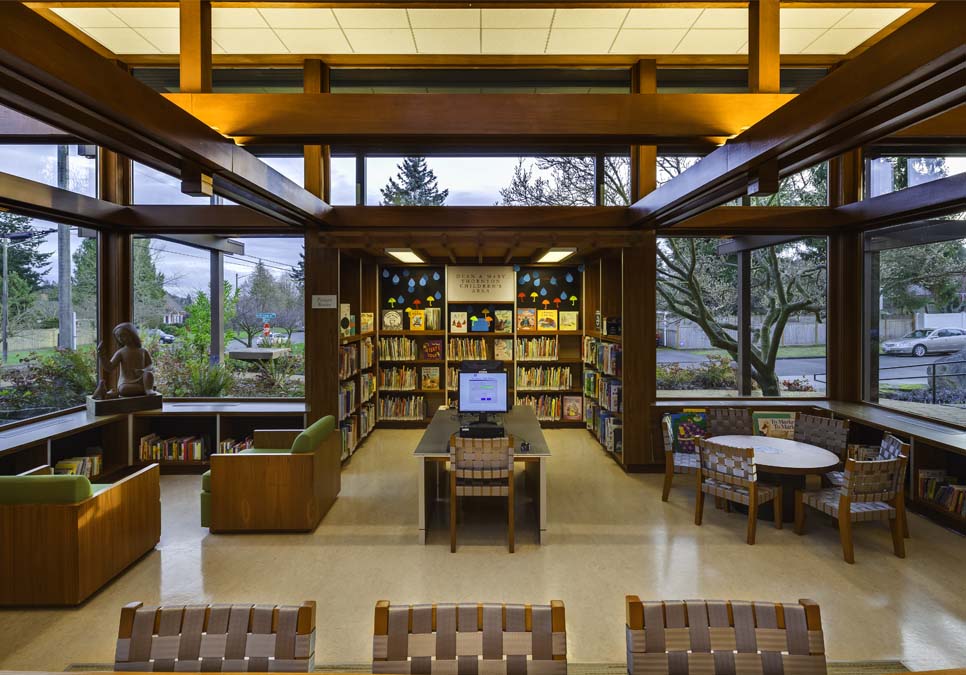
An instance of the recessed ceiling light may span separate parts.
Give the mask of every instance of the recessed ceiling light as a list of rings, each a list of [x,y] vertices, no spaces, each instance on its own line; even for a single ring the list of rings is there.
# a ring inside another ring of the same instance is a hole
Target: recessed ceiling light
[[[545,252],[537,261],[539,263],[558,263],[562,261],[576,253],[577,249],[572,247],[570,248],[552,248]]]
[[[413,264],[424,263],[425,261],[410,248],[388,248],[384,251],[389,255],[404,263],[409,263]]]

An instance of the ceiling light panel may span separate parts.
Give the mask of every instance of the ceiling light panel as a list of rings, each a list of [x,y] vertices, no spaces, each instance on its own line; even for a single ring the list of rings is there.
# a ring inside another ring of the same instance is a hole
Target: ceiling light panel
[[[809,28],[787,29],[782,28],[780,31],[780,52],[783,54],[798,54],[812,43],[824,33],[826,29],[816,28]]]
[[[385,253],[402,262],[412,264],[417,264],[425,262],[421,257],[408,248],[399,248],[395,249],[385,249]]]
[[[268,28],[268,25],[258,10],[253,8],[212,8],[212,28]]]
[[[407,28],[353,29],[345,29],[345,33],[354,52],[358,53],[381,54],[410,54],[417,53],[411,29]]]
[[[483,54],[544,54],[548,35],[548,29],[484,29],[482,33],[483,47]]]
[[[703,10],[701,14],[693,25],[693,28],[700,29],[731,29],[742,28],[747,29],[748,23],[748,14],[746,9],[733,8],[708,8]]]
[[[619,54],[671,54],[688,31],[684,29],[663,29],[653,30],[629,29],[625,28],[618,34],[610,53]]]
[[[805,54],[846,54],[879,31],[875,29],[845,29],[833,28],[824,33],[812,43],[801,51]]]
[[[275,33],[285,46],[289,52],[297,54],[337,54],[352,53],[351,48],[342,30],[335,28],[326,28],[324,29],[276,29]]]
[[[618,31],[614,28],[594,29],[560,29],[555,27],[551,30],[549,40],[547,44],[547,52],[554,54],[603,54],[608,53]]]
[[[323,8],[270,8],[264,7],[259,10],[263,19],[274,29],[338,29],[339,25],[331,9]]]
[[[453,9],[443,10],[421,9],[408,9],[410,23],[413,29],[436,29],[447,28],[466,29],[479,28],[481,24],[481,10],[473,9]]]
[[[110,10],[127,25],[136,28],[179,28],[179,16],[178,9],[173,7],[167,8],[156,8],[121,7]]]
[[[139,28],[135,31],[153,45],[162,53],[167,54],[178,54],[180,51],[180,41],[179,36],[180,32],[178,28]]]
[[[720,29],[718,30],[692,30],[687,33],[674,51],[679,54],[730,54],[737,53],[747,42],[747,29]]]
[[[288,53],[287,49],[270,28],[255,29],[251,28],[213,28],[212,32],[213,38],[220,45],[230,54],[259,54]]]
[[[575,254],[577,249],[575,248],[551,248],[542,255],[537,261],[539,263],[558,263]]]
[[[790,28],[829,28],[852,11],[847,8],[781,8],[780,13],[780,25],[781,29]]]
[[[905,8],[855,8],[832,27],[837,29],[854,28],[881,29],[898,19],[909,10]]]
[[[619,28],[627,15],[628,9],[558,9],[553,17],[553,29],[562,28],[586,29],[593,28]]]
[[[651,8],[641,9],[630,9],[623,26],[624,30],[630,28],[639,29],[690,28],[701,14],[701,9]]]
[[[554,10],[548,9],[482,9],[482,25],[484,29],[489,28],[506,29],[549,28],[554,15]]]
[[[481,41],[479,28],[463,28],[461,29],[414,29],[413,33],[415,37],[417,51],[422,54],[479,54]]]
[[[382,9],[367,8],[363,9],[337,9],[333,10],[342,28],[346,29],[377,28],[387,29],[396,28],[410,28],[409,20],[405,9]]]
[[[160,50],[131,28],[85,28],[84,32],[111,51],[117,54],[158,54]]]

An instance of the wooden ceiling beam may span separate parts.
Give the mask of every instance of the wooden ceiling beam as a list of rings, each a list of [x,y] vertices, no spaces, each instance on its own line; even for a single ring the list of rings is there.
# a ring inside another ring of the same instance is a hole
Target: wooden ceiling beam
[[[209,127],[164,100],[160,95],[19,3],[0,3],[0,102],[70,133],[178,177],[189,163],[214,175],[215,191],[291,224],[318,223],[330,207]]]
[[[749,21],[748,36],[749,64],[748,68],[749,90],[753,93],[775,93],[780,91],[779,0],[751,0],[748,4],[748,15]]]
[[[885,136],[966,102],[963,80],[966,75],[966,46],[963,42],[961,26],[966,24],[966,4],[948,3],[931,8],[856,59],[831,72],[825,79],[652,193],[637,201],[631,208],[638,225],[669,226],[746,192],[750,174],[765,162],[776,161],[782,177]]]
[[[180,0],[179,6],[180,46],[179,60],[180,70],[179,88],[181,92],[203,93],[212,91],[212,9],[210,0]]]
[[[335,206],[325,219],[334,230],[398,230],[438,228],[447,232],[447,240],[464,228],[486,228],[492,230],[554,230],[563,232],[569,229],[614,229],[627,228],[630,224],[626,207],[594,207],[508,206],[474,207],[397,206],[385,207],[357,206]]]

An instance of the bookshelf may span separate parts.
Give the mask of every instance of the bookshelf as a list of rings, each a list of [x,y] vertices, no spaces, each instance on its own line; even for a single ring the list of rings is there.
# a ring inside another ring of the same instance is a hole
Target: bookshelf
[[[357,451],[375,426],[377,401],[376,366],[377,335],[376,281],[377,265],[369,261],[341,253],[339,259],[339,350],[338,417],[342,443],[342,460],[346,461]]]
[[[907,498],[911,509],[924,514],[943,525],[966,534],[966,454],[941,448],[919,440],[914,440],[914,461],[909,468],[909,485],[907,491]]]

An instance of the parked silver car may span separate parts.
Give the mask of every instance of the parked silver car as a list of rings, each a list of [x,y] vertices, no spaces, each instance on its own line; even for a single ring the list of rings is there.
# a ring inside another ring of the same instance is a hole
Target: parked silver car
[[[955,328],[940,328],[938,329],[921,329],[915,330],[898,339],[886,341],[882,345],[882,353],[887,354],[910,354],[921,358],[927,354],[955,352],[966,348],[966,330]]]

